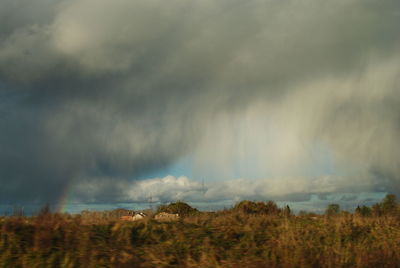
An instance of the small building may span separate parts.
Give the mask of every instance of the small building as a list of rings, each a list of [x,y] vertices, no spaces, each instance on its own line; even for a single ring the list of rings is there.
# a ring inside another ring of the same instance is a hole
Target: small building
[[[126,221],[135,221],[143,219],[147,217],[148,216],[144,213],[140,212],[139,213],[129,212],[128,215],[124,215],[120,217],[121,220]]]
[[[133,222],[134,221],[135,221],[143,219],[147,217],[148,216],[144,213],[140,212],[136,214],[132,217]]]
[[[155,216],[155,220],[162,221],[176,221],[180,218],[179,215],[180,214],[175,214],[163,212],[161,212],[156,215]]]

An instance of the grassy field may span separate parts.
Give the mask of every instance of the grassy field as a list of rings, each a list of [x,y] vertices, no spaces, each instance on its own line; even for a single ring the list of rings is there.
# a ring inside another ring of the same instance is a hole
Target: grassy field
[[[158,222],[151,218],[134,222],[122,222],[112,213],[93,213],[87,212],[77,215],[58,214],[45,211],[34,217],[4,217],[0,219],[0,267],[42,268],[49,267],[184,267],[400,267],[400,221],[398,205],[392,206],[387,201],[370,208],[359,208],[356,213],[340,212],[336,206],[329,207],[325,215],[304,214],[295,216],[291,214],[289,208],[280,209],[272,202],[267,203],[243,201],[231,209],[212,213],[202,212],[184,208],[179,211],[183,216],[180,220],[173,222]],[[172,204],[169,209],[180,210],[180,205]],[[168,210],[168,205],[160,209]]]

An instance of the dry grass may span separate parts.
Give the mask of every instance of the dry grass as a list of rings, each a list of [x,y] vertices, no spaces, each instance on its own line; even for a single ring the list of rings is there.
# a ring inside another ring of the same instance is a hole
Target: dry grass
[[[312,215],[296,216],[284,214],[250,213],[235,209],[211,213],[197,213],[186,217],[177,222],[158,222],[152,219],[135,222],[121,222],[107,214],[99,214],[67,215],[44,213],[36,217],[16,217],[0,218],[0,267],[42,268],[51,267],[71,268],[76,267],[245,267],[400,267],[400,218],[396,216],[378,216],[364,217],[357,214],[343,213],[332,216],[316,216]]]

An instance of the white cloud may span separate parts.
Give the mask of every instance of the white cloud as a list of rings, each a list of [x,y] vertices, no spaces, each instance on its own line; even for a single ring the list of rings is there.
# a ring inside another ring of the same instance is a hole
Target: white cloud
[[[372,186],[373,180],[367,178],[330,176],[310,177],[287,177],[255,180],[249,179],[239,179],[220,182],[215,182],[203,184],[200,182],[192,180],[184,176],[179,177],[169,176],[162,178],[156,178],[138,181],[130,184],[125,184],[122,190],[127,201],[138,202],[146,202],[152,199],[152,201],[170,202],[181,200],[189,202],[198,201],[208,202],[226,200],[241,200],[245,199],[254,200],[282,200],[287,201],[308,200],[311,194],[331,193],[347,191],[347,192],[356,191],[361,192],[370,190]]]
[[[198,182],[189,180],[186,176],[177,177],[171,176],[167,176],[163,178],[157,178],[139,181],[132,184],[127,191],[128,198],[132,201],[146,201],[151,198],[155,201],[165,201],[188,200],[186,199],[195,200],[201,198],[202,190],[202,185]]]

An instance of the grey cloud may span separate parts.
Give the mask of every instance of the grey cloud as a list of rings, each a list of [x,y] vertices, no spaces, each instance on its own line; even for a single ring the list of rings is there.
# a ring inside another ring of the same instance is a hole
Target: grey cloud
[[[89,200],[108,195],[107,201],[117,197],[120,189],[117,185],[133,180],[149,171],[166,167],[184,155],[193,154],[198,171],[208,169],[215,174],[227,177],[239,161],[253,161],[257,177],[267,174],[279,177],[288,170],[293,175],[301,175],[315,163],[307,150],[319,141],[333,153],[339,170],[366,176],[362,182],[348,182],[347,187],[361,189],[363,182],[370,188],[389,187],[396,189],[399,184],[398,153],[399,105],[398,75],[399,39],[398,25],[400,5],[395,1],[337,1],[330,3],[315,1],[184,1],[72,0],[46,1],[7,0],[0,2],[0,161],[1,199],[55,200],[68,187],[113,177],[115,187],[109,187],[109,192],[97,190],[87,193]],[[332,190],[343,182],[333,179]],[[370,176],[379,178],[370,183]],[[85,195],[82,190],[79,194],[83,200]],[[291,193],[282,186],[282,192]]]

